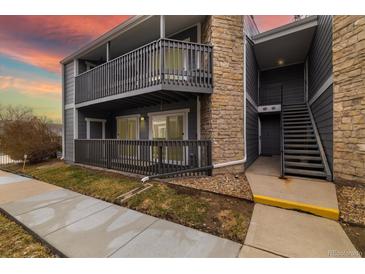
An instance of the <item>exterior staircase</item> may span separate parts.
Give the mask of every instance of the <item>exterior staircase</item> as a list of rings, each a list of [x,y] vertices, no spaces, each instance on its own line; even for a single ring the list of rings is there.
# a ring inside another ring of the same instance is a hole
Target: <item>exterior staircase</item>
[[[318,134],[313,117],[308,105],[304,103],[303,104],[287,105],[282,105],[282,134],[283,140],[282,149],[283,153],[282,168],[283,175],[292,175],[332,180],[331,173],[328,166],[326,157],[322,147],[321,141]]]

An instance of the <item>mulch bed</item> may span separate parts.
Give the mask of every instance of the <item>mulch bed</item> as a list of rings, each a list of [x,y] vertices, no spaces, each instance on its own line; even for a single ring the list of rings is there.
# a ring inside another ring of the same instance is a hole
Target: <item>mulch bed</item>
[[[244,174],[234,175],[228,174],[223,175],[217,175],[209,177],[196,177],[176,179],[169,180],[168,183],[198,189],[231,196],[248,200],[253,201],[252,192],[246,177]]]

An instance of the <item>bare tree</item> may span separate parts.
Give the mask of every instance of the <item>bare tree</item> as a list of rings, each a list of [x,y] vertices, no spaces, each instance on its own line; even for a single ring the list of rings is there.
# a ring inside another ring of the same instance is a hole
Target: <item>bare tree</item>
[[[26,155],[30,162],[34,162],[41,161],[47,158],[55,156],[58,149],[60,149],[61,140],[56,134],[51,131],[47,124],[48,120],[44,117],[36,117],[33,113],[32,109],[25,107],[13,107],[9,106],[3,107],[0,106],[0,121],[1,125],[0,140],[0,150],[4,153],[8,155],[14,160],[21,160]]]

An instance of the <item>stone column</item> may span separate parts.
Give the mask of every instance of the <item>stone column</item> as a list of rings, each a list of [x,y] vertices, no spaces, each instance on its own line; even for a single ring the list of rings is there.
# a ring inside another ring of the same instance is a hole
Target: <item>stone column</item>
[[[334,84],[334,126],[334,180],[339,182],[352,183],[360,183],[365,184],[365,16],[333,16],[333,62]]]
[[[211,43],[213,46],[213,83],[214,87],[213,94],[202,96],[201,105],[201,133],[202,139],[211,139],[213,143],[212,148],[212,155],[214,164],[244,159],[244,133],[243,122],[244,116],[243,85],[244,51],[243,16],[209,16],[202,26],[202,43]],[[244,165],[241,164],[233,166],[227,167],[214,170],[214,174],[230,172],[236,173],[244,171]]]

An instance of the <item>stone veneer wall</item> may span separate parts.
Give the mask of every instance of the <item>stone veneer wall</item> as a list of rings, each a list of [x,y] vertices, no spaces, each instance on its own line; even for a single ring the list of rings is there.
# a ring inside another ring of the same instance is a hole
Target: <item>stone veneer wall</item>
[[[365,16],[333,16],[333,61],[334,83],[334,158],[334,180],[338,182],[353,183],[360,183],[365,184]]]
[[[244,62],[243,49],[244,45],[243,22],[243,16],[208,16],[206,20],[202,25],[202,42],[213,44],[213,71],[214,87],[213,94],[202,96],[201,101],[201,135],[202,139],[210,139],[213,141],[212,150],[213,163],[220,163],[244,159],[244,138],[243,117],[244,113],[243,94],[243,70]],[[240,172],[244,170],[244,165],[241,164],[227,168],[215,169],[214,174],[226,172]]]

